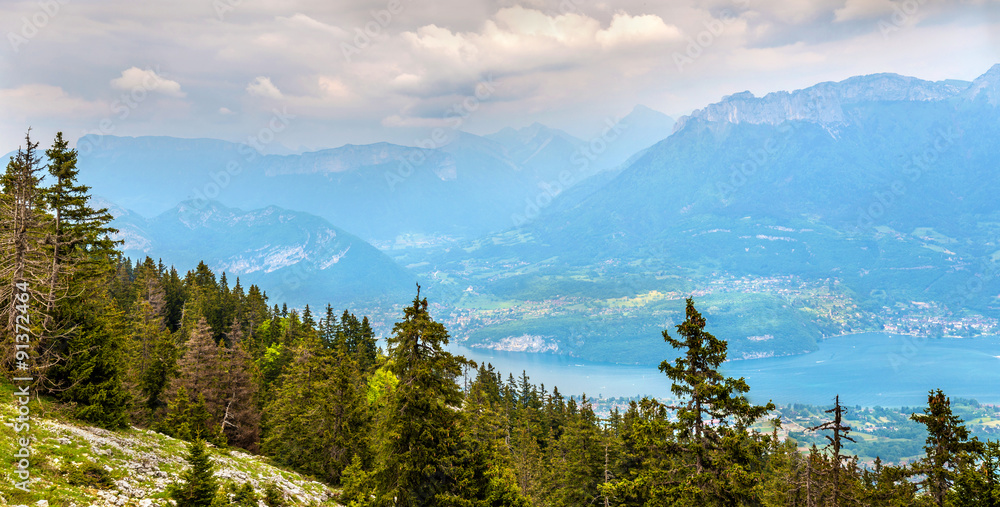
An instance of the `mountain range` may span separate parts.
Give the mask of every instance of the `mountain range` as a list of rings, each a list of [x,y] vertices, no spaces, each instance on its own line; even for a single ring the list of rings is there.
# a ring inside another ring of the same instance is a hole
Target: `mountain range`
[[[611,141],[588,142],[537,123],[517,130],[508,128],[487,137],[458,132],[446,144],[421,148],[382,143],[354,145],[294,155],[263,155],[244,145],[215,140],[144,137],[85,136],[77,144],[88,148],[80,153],[81,180],[109,200],[149,218],[163,212],[182,200],[215,201],[245,210],[273,205],[312,212],[380,246],[436,241],[442,238],[473,238],[511,225],[513,215],[524,212],[525,203],[556,186],[574,185],[597,173],[617,167],[636,151],[648,147],[671,132],[673,119],[647,108],[637,107],[631,114],[610,123],[615,133]],[[572,171],[571,181],[559,175]]]
[[[98,193],[137,213],[118,215],[132,252],[165,253],[187,264],[208,256],[218,269],[278,286],[293,260],[320,275],[303,277],[301,297],[319,305],[332,292],[388,294],[382,287],[397,287],[408,296],[414,279],[424,284],[456,338],[472,346],[504,350],[545,351],[620,362],[644,362],[643,350],[663,340],[659,333],[680,319],[685,295],[701,300],[717,334],[729,339],[735,359],[805,352],[825,337],[851,332],[882,331],[954,336],[1000,332],[1000,269],[1000,219],[997,139],[1000,135],[1000,68],[999,64],[973,81],[928,81],[892,74],[875,74],[757,97],[747,91],[731,95],[677,120],[640,106],[622,120],[609,120],[605,134],[586,141],[537,123],[484,136],[458,133],[449,144],[419,148],[380,143],[283,156],[248,153],[245,146],[213,140],[104,137],[100,147],[81,157],[82,179]]]
[[[498,266],[513,258],[526,267],[502,274],[486,269],[459,284],[492,293],[500,300],[575,299],[596,304],[569,314],[591,321],[584,341],[539,319],[505,323],[505,332],[477,331],[484,346],[496,346],[507,336],[540,336],[586,357],[633,357],[658,339],[651,329],[666,328],[678,315],[651,301],[639,311],[645,331],[621,318],[598,324],[606,309],[594,302],[602,298],[659,293],[687,294],[732,292],[757,297],[776,296],[767,306],[776,312],[768,341],[749,339],[760,334],[732,321],[716,328],[729,335],[737,357],[813,349],[817,338],[847,332],[886,330],[939,335],[964,335],[996,332],[1000,310],[998,269],[1000,222],[997,138],[1000,133],[1000,113],[993,98],[1000,79],[1000,65],[972,82],[930,82],[890,75],[863,76],[788,93],[772,93],[760,98],[737,93],[679,120],[674,134],[638,154],[630,164],[596,190],[566,206],[552,205],[553,211],[526,225],[439,255],[430,265],[437,270],[455,269],[473,256],[481,266]],[[761,307],[735,295],[715,309],[753,322],[762,315]],[[630,343],[627,354],[617,354],[606,343]]]

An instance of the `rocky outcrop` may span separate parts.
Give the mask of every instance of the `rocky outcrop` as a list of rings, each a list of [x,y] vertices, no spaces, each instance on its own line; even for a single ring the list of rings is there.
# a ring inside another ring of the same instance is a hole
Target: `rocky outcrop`
[[[54,504],[79,507],[170,506],[175,504],[163,494],[187,466],[184,457],[187,443],[153,431],[136,428],[118,432],[44,419],[35,435],[37,441],[35,445],[47,470],[38,476],[32,486],[33,491],[77,489],[70,497],[90,499],[84,503],[53,498]],[[324,484],[273,466],[264,458],[236,450],[212,449],[215,475],[220,484],[250,484],[262,498],[267,485],[275,484],[291,505],[336,505],[337,492]],[[114,479],[112,484],[102,489],[67,486],[59,471],[89,461],[105,469]],[[47,507],[51,500],[39,500],[22,507]],[[0,504],[8,505],[6,498],[0,498]]]
[[[711,122],[743,123],[776,125],[789,120],[798,120],[830,125],[834,125],[846,122],[845,109],[849,104],[884,101],[935,101],[956,97],[969,88],[970,82],[951,80],[933,82],[889,73],[851,77],[841,82],[824,82],[802,90],[773,92],[758,98],[748,91],[727,96],[721,101],[710,105],[678,120],[674,131],[682,129],[684,125],[695,119]]]

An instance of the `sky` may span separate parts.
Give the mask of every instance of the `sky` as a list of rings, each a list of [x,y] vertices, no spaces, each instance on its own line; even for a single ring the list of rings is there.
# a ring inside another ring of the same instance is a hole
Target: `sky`
[[[18,148],[29,125],[35,138],[47,146],[58,130],[73,141],[85,134],[205,137],[250,143],[267,152],[300,151],[385,141],[408,145],[425,144],[439,133],[460,130],[480,134],[540,122],[586,139],[600,133],[608,121],[624,116],[638,103],[677,117],[746,89],[759,96],[771,91],[800,89],[816,83],[885,71],[927,79],[973,79],[1000,61],[1000,0],[677,0],[663,1],[539,0],[29,0],[0,2],[0,154]]]

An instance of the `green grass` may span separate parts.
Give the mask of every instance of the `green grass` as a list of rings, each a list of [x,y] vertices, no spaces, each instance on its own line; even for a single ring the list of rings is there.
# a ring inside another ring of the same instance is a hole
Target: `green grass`
[[[187,451],[187,443],[153,431],[131,428],[111,432],[90,427],[71,417],[69,408],[44,397],[30,403],[32,423],[29,433],[33,439],[30,469],[32,482],[27,493],[14,487],[18,435],[8,427],[0,440],[0,454],[5,465],[0,472],[0,505],[32,504],[46,499],[51,507],[72,505],[85,506],[103,502],[102,496],[117,495],[132,492],[126,505],[137,505],[142,498],[150,498],[154,505],[167,505],[167,487],[188,466],[183,458]],[[250,455],[235,449],[210,448],[217,472],[226,475],[218,481],[222,487],[249,479],[262,496],[267,485],[280,479],[290,488],[292,484],[314,499],[336,494],[331,488],[317,481],[277,467],[266,458]],[[0,417],[6,420],[17,415],[12,396],[15,388],[5,380],[0,383]],[[292,496],[289,500],[292,505],[337,505],[331,499],[314,503]]]

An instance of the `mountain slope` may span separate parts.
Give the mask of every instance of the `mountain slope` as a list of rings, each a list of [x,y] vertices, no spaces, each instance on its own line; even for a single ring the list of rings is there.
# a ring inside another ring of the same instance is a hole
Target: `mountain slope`
[[[28,494],[15,488],[11,479],[0,482],[0,504],[7,505],[52,505],[87,505],[103,507],[130,505],[145,507],[170,505],[166,489],[186,466],[183,456],[187,453],[185,442],[152,431],[135,428],[119,431],[111,431],[78,424],[61,415],[64,411],[57,405],[48,405],[44,417],[32,414],[33,451],[31,472],[33,481]],[[272,465],[266,459],[236,450],[210,449],[217,480],[224,486],[249,483],[262,498],[267,485],[275,485],[291,505],[336,505],[337,492],[324,484]],[[72,476],[82,465],[102,470],[107,479],[104,483],[81,484]],[[17,452],[15,433],[7,431],[0,440],[0,449],[9,457]],[[4,419],[17,417],[17,409],[12,402],[5,401],[0,407]],[[14,390],[10,384],[1,384],[0,388],[8,397]],[[8,479],[14,478],[14,473],[8,473]]]
[[[217,273],[226,272],[229,278],[239,277],[244,286],[251,284],[275,288],[278,292],[268,294],[274,302],[286,302],[295,305],[332,303],[340,307],[378,301],[396,302],[410,293],[414,278],[381,252],[359,238],[313,215],[272,206],[246,212],[210,201],[204,204],[186,200],[159,216],[147,220],[119,208],[112,209],[117,219],[111,224],[119,229],[118,238],[126,241],[123,247],[125,254],[139,259],[148,255],[183,269],[190,269],[202,260]]]
[[[550,212],[523,227],[470,244],[465,250],[484,269],[465,283],[474,290],[494,295],[496,300],[544,301],[556,313],[589,323],[584,339],[554,328],[525,329],[525,324],[487,325],[478,334],[484,343],[501,343],[510,336],[540,335],[559,345],[559,352],[595,358],[616,355],[639,357],[651,330],[665,325],[663,300],[675,302],[688,293],[702,300],[732,293],[717,308],[743,318],[720,321],[719,335],[728,337],[735,353],[802,350],[819,335],[890,329],[921,334],[965,336],[996,331],[1000,322],[1000,276],[995,262],[1000,258],[1000,179],[995,141],[1000,135],[1000,109],[985,100],[1000,76],[995,68],[963,89],[961,82],[932,83],[896,76],[864,76],[822,86],[822,100],[811,105],[796,105],[800,92],[769,94],[765,97],[731,96],[685,120],[674,134],[641,153],[615,177],[585,197],[568,193],[550,206]],[[774,340],[744,342],[741,323],[779,302],[788,306],[775,315]],[[628,297],[628,310],[616,312],[631,319],[601,323],[602,316],[615,314],[601,298]],[[438,258],[434,268],[471,262],[454,250]],[[749,302],[737,293],[775,296],[769,305]],[[733,300],[756,310],[740,312]],[[503,272],[489,266],[514,266]]]

